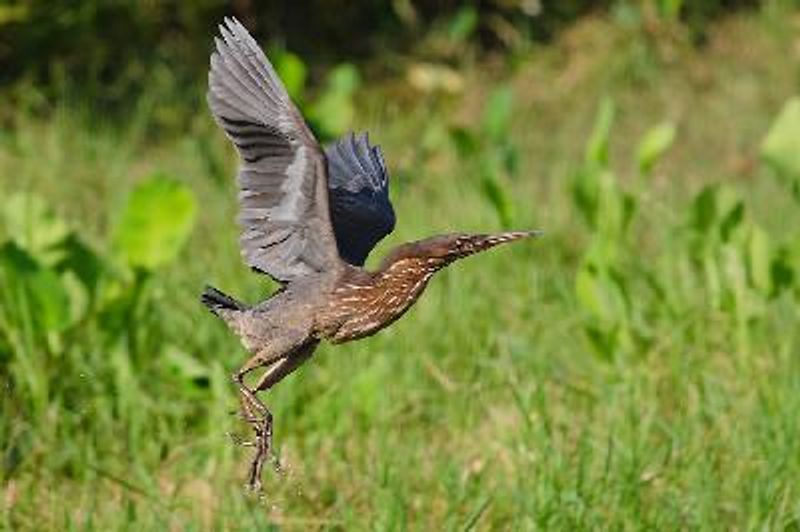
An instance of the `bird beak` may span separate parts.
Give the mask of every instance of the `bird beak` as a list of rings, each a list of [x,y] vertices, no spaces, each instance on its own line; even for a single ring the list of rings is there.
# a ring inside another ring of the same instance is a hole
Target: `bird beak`
[[[495,246],[527,238],[534,238],[539,237],[544,233],[539,230],[534,230],[530,231],[515,231],[491,234],[484,234],[462,235],[455,238],[454,244],[450,253],[451,260],[457,260],[464,257],[487,250]]]

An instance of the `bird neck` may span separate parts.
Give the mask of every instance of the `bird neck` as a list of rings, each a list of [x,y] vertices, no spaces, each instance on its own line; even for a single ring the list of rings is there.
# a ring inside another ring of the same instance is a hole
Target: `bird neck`
[[[348,269],[346,276],[334,292],[329,305],[331,329],[327,333],[327,338],[335,344],[356,339],[371,335],[392,323],[404,314],[416,301],[422,293],[431,277],[441,266],[433,262],[412,257],[403,257],[385,265],[375,272],[368,272],[356,268]]]
[[[395,292],[410,299],[410,305],[422,293],[431,277],[438,271],[448,264],[445,260],[438,258],[407,256],[398,258],[384,265],[375,273],[374,281],[377,286],[391,292]]]

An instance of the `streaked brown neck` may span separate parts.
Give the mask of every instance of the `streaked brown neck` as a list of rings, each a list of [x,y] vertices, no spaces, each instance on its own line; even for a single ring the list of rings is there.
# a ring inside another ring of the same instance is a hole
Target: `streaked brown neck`
[[[335,306],[349,316],[333,336],[332,341],[342,342],[373,334],[402,316],[418,299],[435,273],[458,259],[486,250],[497,245],[534,235],[528,232],[511,232],[487,235],[454,234],[439,236],[398,246],[386,257],[377,271],[373,273],[362,272],[352,278],[337,289],[335,295]]]

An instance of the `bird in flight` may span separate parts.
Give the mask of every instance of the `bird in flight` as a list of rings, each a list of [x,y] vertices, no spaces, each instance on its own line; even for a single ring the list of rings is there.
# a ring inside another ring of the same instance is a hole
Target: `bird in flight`
[[[455,261],[501,244],[540,234],[536,231],[503,232],[491,234],[451,233],[401,245],[392,250],[374,272],[363,268],[365,260],[375,245],[395,228],[395,214],[389,198],[389,176],[380,148],[371,145],[367,136],[350,134],[323,150],[292,101],[263,51],[241,23],[231,17],[220,26],[221,38],[216,38],[216,51],[212,54],[207,98],[213,117],[239,152],[240,247],[245,263],[256,271],[267,275],[282,285],[274,295],[256,305],[248,305],[207,286],[200,300],[238,336],[252,357],[232,376],[241,397],[241,415],[254,429],[255,454],[249,470],[248,487],[260,491],[262,466],[272,450],[272,414],[256,394],[271,388],[305,362],[323,339],[335,345],[373,335],[399,318],[414,304],[434,274]],[[258,368],[264,372],[251,386],[244,377]]]

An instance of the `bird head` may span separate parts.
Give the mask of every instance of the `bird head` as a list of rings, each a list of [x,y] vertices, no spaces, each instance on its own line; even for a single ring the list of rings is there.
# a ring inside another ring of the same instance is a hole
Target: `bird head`
[[[541,231],[517,231],[491,234],[479,234],[457,233],[441,235],[403,245],[398,248],[385,259],[384,267],[403,259],[420,259],[434,269],[440,269],[455,261],[468,256],[491,248],[498,245],[529,237],[535,237],[540,235]]]

